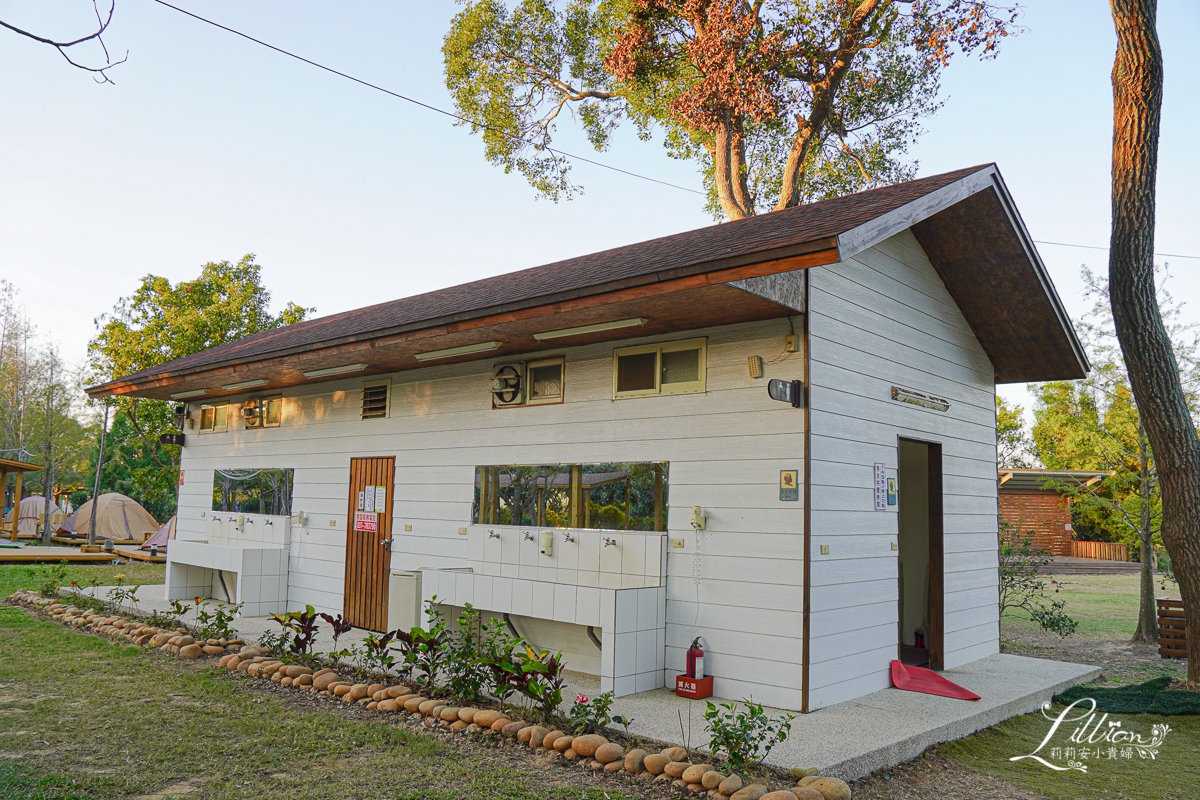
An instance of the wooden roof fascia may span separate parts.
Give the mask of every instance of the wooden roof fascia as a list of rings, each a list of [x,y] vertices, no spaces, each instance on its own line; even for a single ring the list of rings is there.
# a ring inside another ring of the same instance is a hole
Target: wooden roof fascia
[[[116,381],[84,389],[91,398],[128,394],[142,389],[166,387],[200,376],[220,377],[237,375],[253,367],[268,367],[294,360],[294,356],[305,353],[318,353],[325,356],[356,353],[396,343],[485,328],[493,325],[637,299],[689,289],[836,263],[839,259],[834,240],[828,238],[804,245],[804,252],[779,258],[651,281],[623,281],[634,285],[598,293],[590,293],[524,308],[492,313],[485,316],[456,315],[460,320],[440,323],[429,321],[366,337],[353,337],[268,353],[249,361],[237,359],[171,372],[166,372],[136,381]],[[654,273],[659,277],[674,274],[676,270]],[[479,358],[491,358],[491,353],[481,353]],[[341,376],[330,376],[329,380],[345,379]],[[813,250],[811,244],[824,245]]]
[[[20,472],[39,471],[43,469],[40,465],[8,459],[0,458],[0,467],[6,472]]]

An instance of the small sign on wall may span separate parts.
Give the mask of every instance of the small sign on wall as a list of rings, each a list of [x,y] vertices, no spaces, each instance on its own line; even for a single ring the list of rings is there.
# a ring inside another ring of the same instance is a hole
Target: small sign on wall
[[[386,510],[385,504],[387,495],[385,486],[374,487],[374,512],[384,513]]]
[[[362,509],[366,511],[374,511],[375,507],[375,486],[366,486],[364,490],[365,495]]]
[[[780,501],[797,501],[799,498],[798,475],[798,470],[781,470],[780,475],[780,484],[779,497]]]
[[[357,511],[364,511],[364,499],[365,493],[362,491],[358,491],[358,498]]]
[[[886,464],[877,461],[874,465],[874,510],[879,511],[886,511],[888,504],[888,482],[886,472]]]
[[[360,511],[355,513],[355,519],[354,530],[358,531],[376,533],[378,532],[378,515],[374,512],[368,512]]]

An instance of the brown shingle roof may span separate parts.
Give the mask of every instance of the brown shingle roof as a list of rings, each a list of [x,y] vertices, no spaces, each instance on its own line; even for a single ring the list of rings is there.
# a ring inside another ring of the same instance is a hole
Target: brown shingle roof
[[[483,316],[498,309],[537,300],[543,302],[565,293],[587,294],[615,282],[649,276],[659,272],[765,254],[838,235],[989,166],[981,165],[744,219],[641,242],[290,325],[221,345],[117,379],[122,383],[229,362],[246,362],[313,345],[370,338],[401,328],[429,327],[452,316],[457,318]]]

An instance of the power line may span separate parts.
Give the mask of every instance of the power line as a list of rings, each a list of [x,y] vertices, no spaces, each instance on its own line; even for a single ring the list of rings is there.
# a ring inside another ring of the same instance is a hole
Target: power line
[[[1076,244],[1034,240],[1036,243],[1049,245],[1069,247],[1108,251],[1107,250],[1111,249],[1107,247]],[[1200,259],[1200,256],[1159,253],[1155,252],[1154,255],[1163,257],[1174,258]]]
[[[198,15],[163,0],[153,1],[192,18],[243,38],[259,45],[317,68],[396,98],[476,127],[495,132],[539,149],[628,176],[696,194],[704,194],[699,191],[629,171],[584,157],[546,146],[539,146],[520,137],[471,120],[337,70],[261,40],[242,32]]]

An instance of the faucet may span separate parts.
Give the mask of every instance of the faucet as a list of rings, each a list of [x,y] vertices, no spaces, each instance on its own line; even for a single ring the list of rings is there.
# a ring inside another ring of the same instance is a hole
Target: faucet
[[[523,531],[523,536],[524,540],[529,541],[535,541],[535,537],[528,531]]]
[[[571,543],[575,541],[575,538],[569,533],[571,532],[564,531],[563,536],[564,534],[564,542]]]
[[[500,534],[495,530],[489,529],[488,534],[488,538],[492,538],[499,539],[501,538]]]
[[[604,539],[604,547],[617,545],[617,541],[614,538],[606,536]]]

